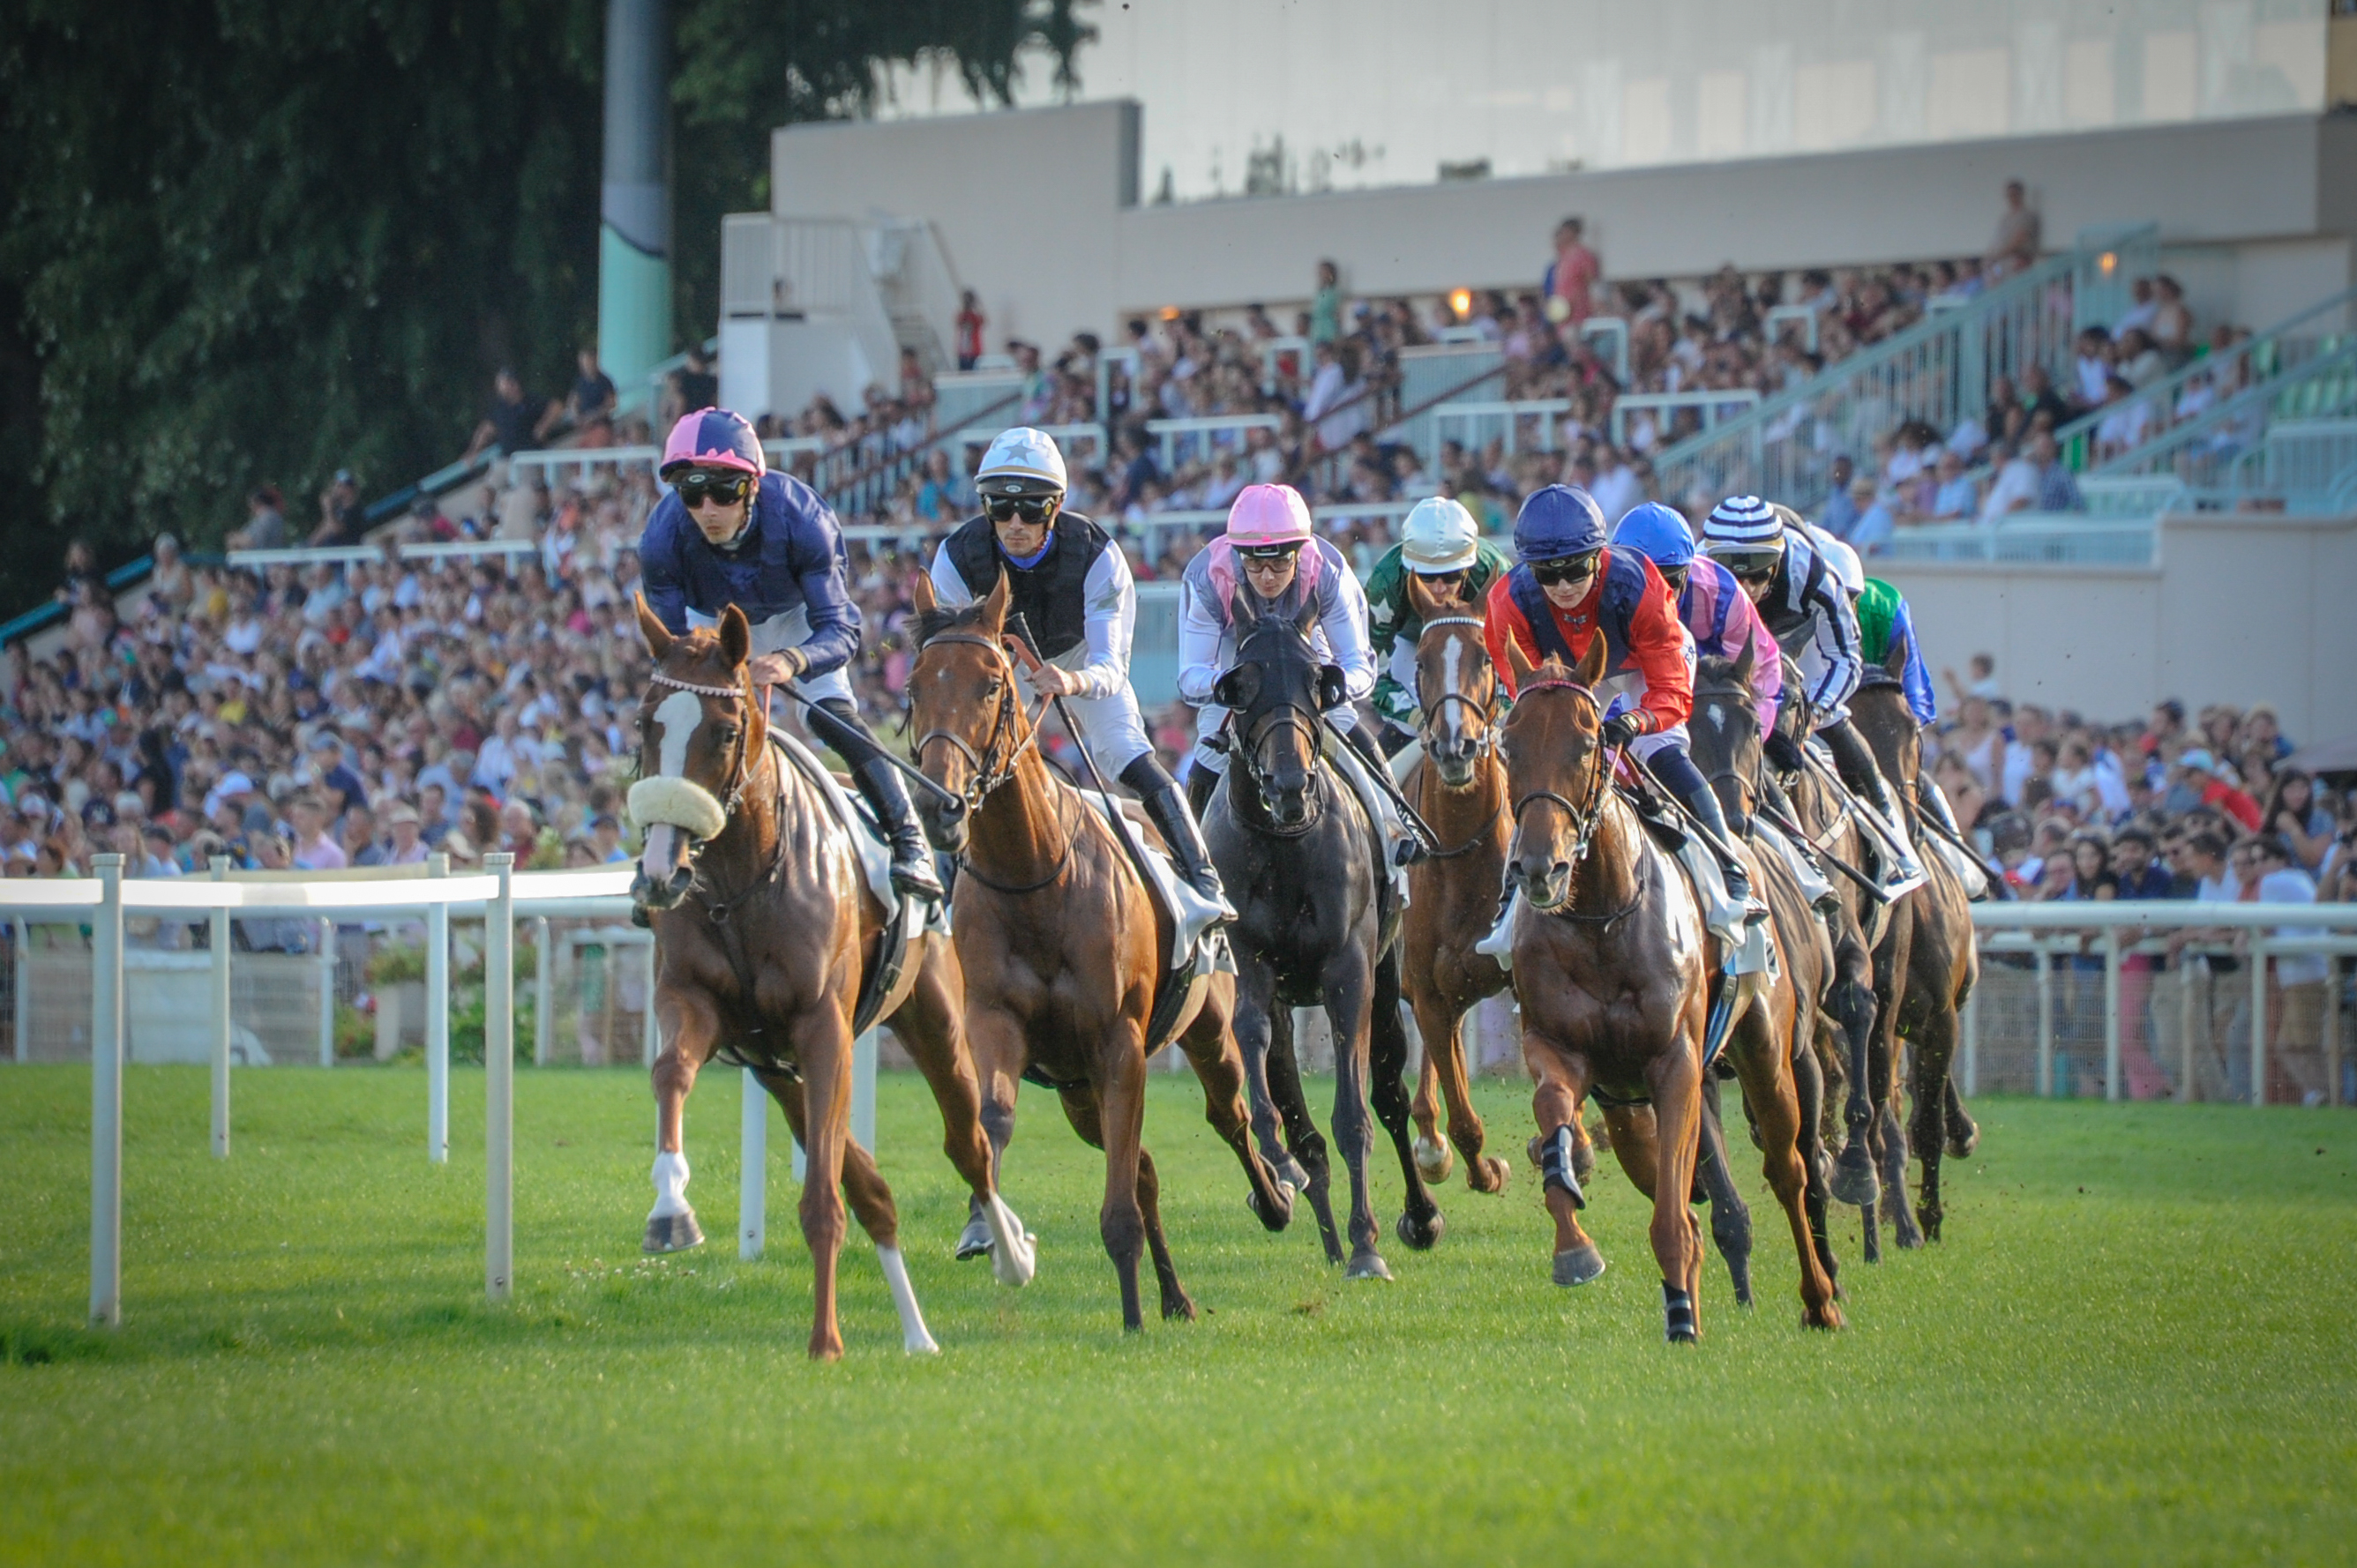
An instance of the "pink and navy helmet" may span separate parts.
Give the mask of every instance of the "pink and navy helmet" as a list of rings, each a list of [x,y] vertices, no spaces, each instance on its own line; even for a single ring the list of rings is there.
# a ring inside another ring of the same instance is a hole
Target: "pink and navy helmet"
[[[679,468],[693,467],[730,469],[746,473],[758,481],[767,470],[763,446],[751,424],[736,412],[715,408],[707,408],[684,415],[675,424],[666,443],[659,473],[667,482]]]

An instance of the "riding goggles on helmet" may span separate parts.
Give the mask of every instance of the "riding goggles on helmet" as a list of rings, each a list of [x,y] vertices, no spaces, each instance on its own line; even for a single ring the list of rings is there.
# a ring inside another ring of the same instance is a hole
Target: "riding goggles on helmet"
[[[1303,543],[1299,540],[1237,546],[1236,554],[1249,561],[1273,561],[1289,559],[1297,554]]]
[[[1772,577],[1781,563],[1781,553],[1771,550],[1737,548],[1711,551],[1712,557],[1738,580],[1758,581]]]
[[[1046,521],[1055,510],[1056,499],[1051,495],[1033,496],[1001,496],[987,498],[985,508],[992,521],[998,522],[1009,521],[1019,515],[1027,522],[1039,523]]]
[[[740,473],[693,471],[683,476],[676,481],[675,489],[684,506],[693,510],[708,499],[731,506],[744,499],[752,483],[750,477]]]
[[[1561,585],[1584,580],[1593,575],[1597,570],[1598,553],[1589,553],[1531,562],[1530,568],[1533,578],[1543,587]]]

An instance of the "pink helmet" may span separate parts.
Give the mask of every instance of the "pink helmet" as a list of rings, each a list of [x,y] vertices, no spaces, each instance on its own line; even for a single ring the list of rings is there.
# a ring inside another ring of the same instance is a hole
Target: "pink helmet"
[[[1310,513],[1302,497],[1293,487],[1278,484],[1257,484],[1245,487],[1230,508],[1225,536],[1232,546],[1241,548],[1305,542],[1312,536]]]
[[[737,413],[716,408],[707,408],[683,415],[675,424],[666,443],[659,472],[667,481],[676,468],[693,466],[741,471],[759,480],[767,472],[764,448],[751,424]]]

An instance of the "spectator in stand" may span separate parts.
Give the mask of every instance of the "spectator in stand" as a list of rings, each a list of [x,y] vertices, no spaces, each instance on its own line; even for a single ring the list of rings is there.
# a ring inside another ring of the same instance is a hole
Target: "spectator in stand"
[[[685,352],[683,365],[673,372],[668,380],[664,408],[661,411],[662,419],[673,422],[683,413],[717,403],[718,381],[711,368],[710,358],[702,345],[693,345]]]
[[[2154,281],[2158,301],[2152,319],[2146,328],[2169,371],[2180,368],[2193,356],[2194,326],[2191,313],[2185,305],[2182,286],[2172,275],[2162,274]]]
[[[985,338],[986,318],[982,310],[978,295],[973,289],[963,291],[960,308],[954,322],[956,368],[962,372],[973,371],[980,359]],[[695,404],[682,412],[693,412],[694,408],[707,405]]]
[[[583,347],[576,353],[576,378],[564,404],[563,416],[576,431],[587,427],[594,421],[611,418],[617,408],[617,392],[612,380],[601,370],[595,347]],[[544,419],[542,423],[544,430],[554,423]]]
[[[347,545],[359,542],[367,526],[360,500],[356,478],[350,469],[339,469],[318,498],[320,522],[307,542],[313,547]]]
[[[416,808],[405,802],[398,802],[386,814],[387,843],[384,847],[382,865],[394,866],[425,863],[430,853],[423,836],[421,814]]]
[[[291,863],[297,868],[307,870],[341,869],[349,864],[345,850],[326,831],[335,819],[319,795],[307,792],[295,798],[288,809],[289,820],[296,832]]]
[[[2035,263],[2040,246],[2040,223],[2038,212],[2028,204],[2025,185],[2018,179],[2008,180],[2004,188],[2005,208],[1997,222],[1986,262],[1990,278],[2000,278]]]
[[[2247,833],[2261,831],[2262,818],[2258,803],[2241,789],[2218,774],[2218,764],[2210,752],[2197,746],[2179,755],[2176,766],[2184,786],[2195,795],[2201,806],[2214,808],[2228,816]]]
[[[1552,322],[1567,328],[1575,337],[1594,309],[1594,293],[1602,276],[1600,260],[1584,242],[1584,220],[1572,215],[1560,221],[1554,234],[1555,257],[1543,276],[1542,292],[1545,299],[1545,317]]]
[[[1835,455],[1828,468],[1828,496],[1815,524],[1836,538],[1847,541],[1857,521],[1859,509],[1851,493],[1856,467],[1847,455]]]
[[[2021,378],[2022,398],[2021,404],[2027,411],[2030,424],[2034,425],[2040,415],[2044,415],[2050,424],[2058,427],[2071,418],[2073,411],[2055,388],[2050,376],[2042,365],[2033,363],[2023,371]]]
[[[2083,505],[2073,476],[2061,461],[2058,445],[2051,433],[2041,430],[2031,437],[2029,457],[2037,471],[2036,510],[2044,512],[2063,512],[2081,510]]]
[[[1330,260],[1321,260],[1317,266],[1315,292],[1312,298],[1308,336],[1314,346],[1323,347],[1334,344],[1340,337],[1341,294],[1337,263]]]
[[[2268,1013],[2271,1027],[2267,1060],[2270,1070],[2266,1099],[2273,1102],[2317,1105],[2324,1101],[2325,1075],[2321,1051],[2324,991],[2330,971],[2322,955],[2287,954],[2273,958]],[[2309,905],[2317,901],[2316,885],[2307,871],[2295,865],[2291,849],[2278,835],[2264,832],[2243,845],[2241,869],[2245,886],[2255,886],[2255,901],[2268,904]],[[2278,927],[2270,934],[2280,939],[2311,934],[2305,927]]]
[[[1851,482],[1851,500],[1858,515],[1846,542],[1862,556],[1877,553],[1889,542],[1895,532],[1895,519],[1892,508],[1871,477],[1858,474]]]
[[[2282,840],[2298,867],[2312,874],[2318,873],[2333,841],[2335,826],[2331,814],[2317,799],[2313,776],[2296,768],[2276,771],[2262,814],[2261,831]]]
[[[507,454],[533,449],[539,445],[534,432],[540,418],[529,403],[519,377],[512,369],[502,367],[495,375],[492,399],[465,454],[470,458],[493,445]]]
[[[1943,449],[1933,467],[1934,486],[1928,515],[1934,521],[1970,521],[1977,515],[1980,500],[1977,481],[1966,472],[1964,458],[1953,449]]]
[[[224,542],[227,549],[274,549],[285,547],[288,542],[288,529],[283,512],[283,499],[277,487],[265,485],[256,489],[248,496],[249,520],[245,526],[229,533]]]

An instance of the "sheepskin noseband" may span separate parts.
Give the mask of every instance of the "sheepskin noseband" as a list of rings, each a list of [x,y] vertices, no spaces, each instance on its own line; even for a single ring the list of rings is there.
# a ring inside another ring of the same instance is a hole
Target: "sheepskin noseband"
[[[697,841],[707,841],[717,837],[726,823],[726,813],[721,802],[709,790],[687,779],[676,777],[649,777],[636,781],[627,796],[627,807],[634,822],[641,828],[656,823],[667,823],[681,829]]]

